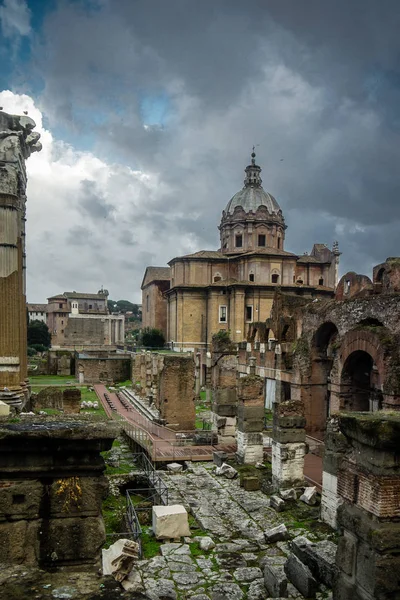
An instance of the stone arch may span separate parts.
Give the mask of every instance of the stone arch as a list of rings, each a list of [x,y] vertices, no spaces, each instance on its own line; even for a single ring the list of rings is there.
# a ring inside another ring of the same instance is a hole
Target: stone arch
[[[331,410],[331,373],[336,352],[336,346],[338,335],[338,329],[335,323],[331,321],[326,321],[319,326],[313,336],[311,346],[311,366],[310,387],[305,402],[306,429],[314,438],[323,439],[326,427],[326,421],[330,414]]]
[[[343,409],[349,411],[360,411],[364,412],[382,409],[382,392],[380,388],[379,373],[372,357],[369,353],[363,350],[356,350],[347,357],[341,372],[341,401]]]
[[[383,267],[381,267],[376,274],[376,283],[381,283],[383,282],[383,278],[385,273],[385,268]]]
[[[340,378],[340,410],[378,410],[386,402],[382,392],[386,381],[388,360],[387,345],[392,339],[389,331],[383,327],[376,327],[376,332],[370,329],[358,328],[350,331],[344,336],[340,358],[341,365]]]

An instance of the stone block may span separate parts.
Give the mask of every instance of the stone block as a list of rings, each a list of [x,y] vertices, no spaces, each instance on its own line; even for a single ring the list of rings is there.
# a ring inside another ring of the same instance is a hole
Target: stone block
[[[223,476],[228,479],[233,479],[237,477],[238,473],[238,471],[231,466],[226,463],[223,463],[220,467],[216,467],[215,472],[216,476]]]
[[[318,585],[309,568],[300,561],[294,554],[291,553],[285,564],[284,569],[288,578],[302,595],[306,598],[315,598],[318,589]]]
[[[244,476],[243,479],[241,477],[241,486],[247,491],[256,491],[260,489],[260,481],[258,477],[254,477]]]
[[[305,442],[306,434],[304,429],[290,429],[274,428],[273,437],[275,441],[283,444],[292,443],[296,443]]]
[[[274,543],[280,541],[287,541],[290,537],[289,532],[284,524],[281,524],[268,530],[264,532],[264,538],[267,543]]]
[[[238,419],[238,429],[241,431],[248,433],[252,433],[261,432],[263,429],[263,421],[258,419],[256,419],[242,420]]]
[[[297,500],[297,493],[295,489],[293,488],[289,488],[291,489],[281,490],[280,489],[279,493],[282,499],[286,501],[289,500]]]
[[[212,412],[222,417],[235,417],[237,413],[237,404],[222,404],[213,403],[212,406]]]
[[[319,542],[313,543],[303,536],[299,536],[292,541],[292,551],[310,570],[314,577],[328,587],[332,589],[337,572],[335,563],[337,547],[334,543],[328,540],[323,540]]]
[[[16,481],[2,480],[0,487],[0,521],[5,520],[32,519],[38,518],[42,498],[44,491],[43,485],[37,480],[27,481]]]
[[[215,543],[210,536],[204,536],[203,537],[199,537],[199,545],[200,549],[207,552],[215,548]]]
[[[306,418],[302,416],[275,416],[274,423],[277,427],[290,429],[297,428],[304,429],[306,424]]]
[[[271,508],[272,508],[278,512],[282,512],[285,508],[285,502],[279,497],[274,495],[270,497],[270,504]]]
[[[269,561],[265,563],[264,570],[264,583],[267,591],[270,598],[288,598],[287,587],[287,578],[284,569],[282,565],[277,565],[271,564]]]
[[[300,500],[307,504],[311,506],[315,505],[317,502],[317,491],[315,486],[311,486],[313,487],[306,487],[303,494],[300,496]]]
[[[10,413],[10,406],[4,402],[2,401],[0,401],[0,417],[8,416]]]
[[[260,420],[263,424],[265,416],[265,410],[264,406],[251,406],[243,404],[244,403],[239,403],[237,412],[239,419],[241,418],[244,420]]]
[[[183,467],[181,464],[177,463],[170,463],[168,464],[167,465],[167,470],[171,473],[179,473],[183,471]]]
[[[102,565],[103,575],[112,575],[116,580],[120,582],[128,576],[139,557],[139,546],[137,542],[127,539],[119,539],[107,549],[102,549]]]
[[[221,451],[214,451],[213,454],[213,463],[217,466],[221,467],[223,463],[227,460],[228,456],[225,452]]]
[[[61,519],[62,518],[49,519],[47,522],[47,536],[42,536],[40,548],[41,561],[43,565],[56,567],[79,563],[95,566],[100,558],[100,550],[106,539],[104,524],[102,517],[68,517]]]
[[[173,539],[191,535],[188,520],[188,514],[185,508],[181,505],[173,505],[171,506],[153,506],[152,515],[152,527],[156,539]]]

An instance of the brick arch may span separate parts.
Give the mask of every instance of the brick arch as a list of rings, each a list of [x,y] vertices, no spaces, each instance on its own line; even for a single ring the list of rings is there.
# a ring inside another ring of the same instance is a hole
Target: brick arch
[[[381,381],[383,383],[385,379],[386,370],[385,359],[385,350],[380,340],[378,335],[370,331],[366,331],[361,329],[346,332],[341,345],[341,352],[340,357],[342,370],[347,360],[352,353],[359,350],[368,353],[372,358],[378,369]]]

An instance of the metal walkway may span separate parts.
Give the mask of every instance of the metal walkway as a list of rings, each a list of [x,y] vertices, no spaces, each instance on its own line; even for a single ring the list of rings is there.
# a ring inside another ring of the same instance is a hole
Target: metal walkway
[[[157,424],[143,416],[127,402],[125,398],[107,390],[104,385],[96,384],[94,389],[109,418],[118,419],[127,435],[137,444],[146,451],[149,457],[153,462],[190,461],[211,461],[213,451],[220,450],[233,455],[236,451],[236,445],[222,446],[218,445],[200,446],[189,445],[188,441],[181,437],[174,431],[166,427]]]

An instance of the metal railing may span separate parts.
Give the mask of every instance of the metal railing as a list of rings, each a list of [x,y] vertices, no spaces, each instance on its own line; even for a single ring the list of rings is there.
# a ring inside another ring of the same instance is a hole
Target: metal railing
[[[130,490],[126,490],[126,511],[127,523],[131,534],[134,540],[138,543],[139,547],[139,557],[142,558],[142,542],[141,538],[142,534],[142,529],[134,506],[130,494]]]

